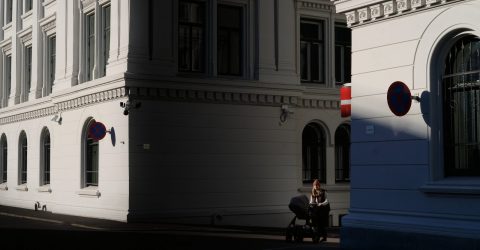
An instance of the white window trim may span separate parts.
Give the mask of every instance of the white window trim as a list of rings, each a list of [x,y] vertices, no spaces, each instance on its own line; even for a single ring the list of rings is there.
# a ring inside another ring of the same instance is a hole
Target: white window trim
[[[44,193],[51,193],[52,191],[51,186],[50,188],[50,184],[46,184],[48,185],[43,185],[37,188],[37,192]]]
[[[32,27],[29,27],[18,34],[21,44],[21,48],[16,58],[21,60],[20,65],[20,84],[16,90],[16,97],[18,97],[18,102],[16,103],[21,103],[26,102],[34,98],[30,98],[30,93],[33,93],[36,87],[34,85],[36,81],[33,80],[34,77],[33,70],[35,66],[34,55],[35,52],[33,48],[32,39]],[[25,69],[26,71],[25,65],[26,61],[25,54],[27,48],[32,47],[31,78],[30,88],[27,91],[26,86],[26,78]]]
[[[428,102],[430,118],[430,130],[429,134],[430,144],[430,163],[428,164],[430,169],[429,180],[422,186],[418,189],[425,193],[433,195],[480,195],[480,176],[456,176],[448,177],[444,175],[445,168],[444,163],[443,140],[444,136],[443,119],[443,103],[441,87],[442,80],[444,59],[451,48],[462,36],[469,35],[480,37],[480,32],[465,31],[457,32],[465,27],[457,26],[451,26],[443,31],[443,34],[457,33],[448,37],[442,37],[433,41],[424,40],[419,44],[419,48],[423,48],[426,46],[440,52],[433,55],[421,55],[429,58],[426,65],[426,69],[429,74],[433,76],[426,81],[429,82],[430,104]],[[429,49],[421,50],[424,53],[429,53]]]
[[[55,85],[56,75],[53,82],[53,86],[49,86],[50,82],[49,75],[49,49],[48,45],[50,37],[56,36],[56,16],[55,14],[48,17],[44,18],[40,21],[42,45],[41,44],[42,66],[42,82],[41,86],[37,86],[37,96],[45,97],[51,93],[47,93],[49,88],[52,87],[52,92],[53,94],[53,88]],[[57,72],[57,70],[54,71]]]
[[[21,191],[26,192],[28,191],[28,188],[27,183],[25,183],[20,185],[19,185],[15,188],[17,191]]]
[[[12,44],[11,39],[7,39],[0,43],[0,46],[2,54],[1,53],[2,58],[0,61],[0,73],[2,82],[1,87],[1,93],[0,107],[7,107],[8,105],[9,99],[11,98],[12,94],[12,82],[10,82],[10,91],[9,96],[5,96],[6,90],[6,76],[7,78],[5,66],[6,68],[6,65],[5,60],[7,56],[12,56]],[[12,72],[10,72],[10,77],[12,77]]]
[[[80,19],[80,41],[81,41],[79,57],[79,66],[78,82],[81,83],[87,82],[87,62],[88,54],[86,41],[87,39],[87,29],[86,25],[88,15],[95,15],[94,33],[95,37],[94,46],[94,58],[93,75],[91,80],[97,79],[106,75],[106,72],[102,72],[103,70],[102,63],[108,64],[103,54],[103,25],[104,19],[103,12],[103,8],[107,6],[111,6],[110,0],[82,0],[80,3],[81,12]]]
[[[79,196],[94,197],[100,197],[101,194],[99,190],[98,191],[98,186],[89,186],[84,188],[83,188],[77,191],[76,190],[76,194],[81,195]]]
[[[5,183],[1,183],[0,186],[0,191],[7,191],[8,189],[7,182],[3,182]]]

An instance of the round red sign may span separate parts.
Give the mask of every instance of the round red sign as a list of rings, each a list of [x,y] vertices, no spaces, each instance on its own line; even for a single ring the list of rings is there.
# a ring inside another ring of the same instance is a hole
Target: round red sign
[[[397,116],[403,116],[408,113],[410,109],[412,101],[411,93],[407,85],[400,81],[396,81],[390,85],[388,90],[387,97],[388,105],[391,111]]]
[[[102,140],[105,136],[107,131],[106,132],[106,128],[104,124],[100,122],[94,122],[89,126],[88,133],[88,137],[98,141],[98,140]]]

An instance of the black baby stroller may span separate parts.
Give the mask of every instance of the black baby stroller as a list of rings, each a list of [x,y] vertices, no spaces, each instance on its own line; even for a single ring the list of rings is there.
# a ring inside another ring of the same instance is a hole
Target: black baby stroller
[[[294,217],[288,226],[286,232],[286,241],[290,242],[293,240],[297,242],[302,242],[304,238],[312,238],[313,243],[318,243],[320,239],[320,233],[314,222],[316,220],[312,205],[309,204],[309,198],[305,195],[299,195],[301,196],[296,196],[290,199],[289,208],[295,215]],[[306,223],[299,225],[296,224],[297,219],[304,220]]]

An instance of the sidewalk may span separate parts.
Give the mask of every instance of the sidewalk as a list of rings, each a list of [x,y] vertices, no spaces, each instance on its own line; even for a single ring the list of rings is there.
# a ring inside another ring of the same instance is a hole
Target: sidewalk
[[[103,246],[110,250],[114,246],[118,249],[197,249],[201,246],[210,249],[216,248],[221,249],[225,247],[232,249],[339,249],[339,228],[329,228],[327,242],[316,244],[312,243],[310,238],[302,242],[285,242],[285,229],[279,228],[229,226],[194,225],[154,223],[128,223],[99,219],[65,215],[19,208],[0,206],[0,233],[2,240],[8,235],[12,247],[19,249],[17,243],[21,243],[24,249],[39,249],[37,245],[28,243],[37,240],[41,242],[54,236],[56,241],[65,243],[58,243],[57,247],[67,249],[65,245],[75,243],[73,246],[81,248],[80,246],[91,240],[99,241],[96,246]],[[53,243],[47,249],[55,248]]]

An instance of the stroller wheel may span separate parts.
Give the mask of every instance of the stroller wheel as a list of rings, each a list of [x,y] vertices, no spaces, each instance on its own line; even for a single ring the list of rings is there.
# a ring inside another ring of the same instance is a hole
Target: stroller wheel
[[[300,233],[298,233],[294,235],[294,241],[297,242],[303,242],[303,238],[304,238],[302,234]]]
[[[286,234],[286,242],[292,242],[293,238],[293,233],[291,229],[292,228],[288,228]]]

